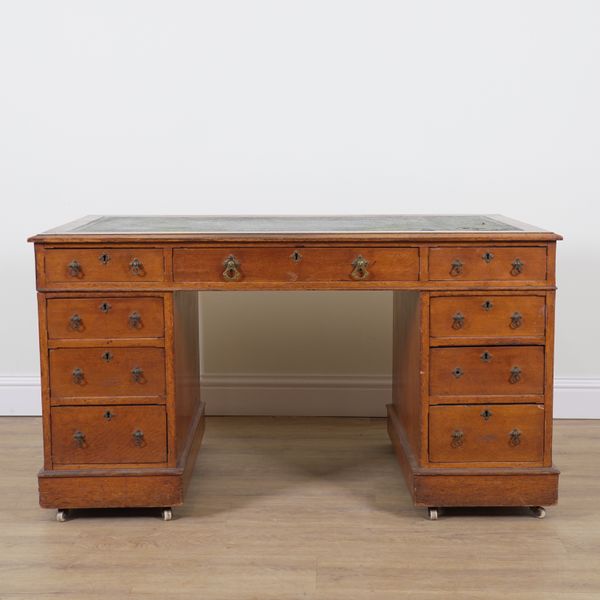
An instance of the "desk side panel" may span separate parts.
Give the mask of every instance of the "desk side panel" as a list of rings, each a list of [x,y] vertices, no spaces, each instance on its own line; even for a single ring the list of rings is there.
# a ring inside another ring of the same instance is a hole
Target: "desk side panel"
[[[421,448],[422,390],[421,367],[422,354],[421,350],[422,344],[421,293],[411,291],[394,291],[393,307],[393,403],[400,424],[413,453],[419,457]]]

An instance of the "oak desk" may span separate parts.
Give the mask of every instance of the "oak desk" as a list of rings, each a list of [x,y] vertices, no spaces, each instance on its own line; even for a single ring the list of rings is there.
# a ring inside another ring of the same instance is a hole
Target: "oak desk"
[[[552,465],[552,411],[555,275],[555,245],[561,236],[495,215],[325,217],[92,216],[34,236],[39,315],[45,465],[39,474],[40,505],[59,509],[58,520],[65,519],[65,508],[161,506],[165,520],[171,517],[170,507],[182,504],[205,427],[199,379],[198,290],[393,290],[393,395],[388,410],[388,431],[415,505],[430,507],[430,518],[437,518],[437,506],[532,506],[543,516],[542,506],[556,503],[559,471]]]

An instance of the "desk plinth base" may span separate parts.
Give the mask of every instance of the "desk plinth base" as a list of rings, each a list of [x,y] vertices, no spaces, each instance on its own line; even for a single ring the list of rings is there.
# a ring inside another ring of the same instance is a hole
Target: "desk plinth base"
[[[555,467],[517,468],[429,468],[419,467],[416,458],[411,450],[393,405],[388,406],[388,432],[415,506],[428,507],[472,507],[495,506],[499,507],[536,506],[549,506],[557,503],[559,470]]]
[[[181,505],[192,473],[196,457],[200,448],[205,428],[204,403],[200,403],[183,452],[176,468],[109,469],[55,470],[49,471],[43,470],[38,474],[39,500],[41,507],[61,509],[158,507],[163,508]]]

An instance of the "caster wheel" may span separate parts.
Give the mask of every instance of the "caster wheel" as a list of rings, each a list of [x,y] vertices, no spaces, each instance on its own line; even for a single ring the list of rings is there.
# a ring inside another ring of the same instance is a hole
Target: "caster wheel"
[[[169,508],[167,508],[162,510],[162,517],[164,521],[168,521],[172,520],[172,510]]]
[[[56,520],[59,522],[63,522],[67,521],[68,517],[68,510],[66,509],[58,509],[56,515]]]
[[[543,519],[546,515],[546,512],[544,508],[540,506],[531,506],[530,509],[534,516],[539,519]]]
[[[431,508],[428,508],[428,515],[430,520],[437,520],[439,515],[438,510],[438,508],[433,507],[429,507]]]

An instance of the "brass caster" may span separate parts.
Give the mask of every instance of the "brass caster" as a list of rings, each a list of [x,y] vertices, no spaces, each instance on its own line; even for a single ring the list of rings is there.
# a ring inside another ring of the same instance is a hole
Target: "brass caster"
[[[172,520],[172,512],[171,508],[166,508],[162,510],[162,517],[164,521],[168,521]]]
[[[437,520],[439,515],[438,510],[438,508],[434,507],[429,507],[428,510],[428,515],[430,520]]]
[[[530,509],[534,516],[539,519],[543,519],[546,515],[546,511],[543,507],[539,506],[531,506]]]
[[[67,521],[68,517],[68,509],[58,509],[56,515],[56,520],[59,522],[63,522]]]

